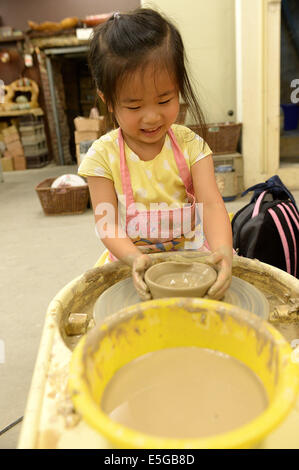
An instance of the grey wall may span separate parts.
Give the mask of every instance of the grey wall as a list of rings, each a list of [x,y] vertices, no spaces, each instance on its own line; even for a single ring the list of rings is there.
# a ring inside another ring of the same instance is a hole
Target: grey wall
[[[11,26],[16,29],[24,30],[28,30],[28,25],[27,20],[31,20],[36,22],[51,21],[58,22],[67,17],[75,16],[82,20],[87,15],[107,13],[113,11],[127,11],[136,8],[140,6],[140,0],[0,0],[0,15],[2,18],[2,24]]]

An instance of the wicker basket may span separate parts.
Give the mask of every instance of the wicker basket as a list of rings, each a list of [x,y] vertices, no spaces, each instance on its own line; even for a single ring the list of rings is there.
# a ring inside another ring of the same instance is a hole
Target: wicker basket
[[[89,198],[89,191],[88,186],[81,186],[61,188],[51,188],[51,185],[56,178],[48,178],[37,185],[35,189],[39,198],[45,214],[47,215],[64,214],[62,215],[71,214],[80,214],[86,211]]]
[[[227,122],[225,123],[221,123],[207,124],[206,140],[211,149],[214,154],[224,154],[233,153],[237,151],[237,147],[240,135],[242,124],[240,123]],[[196,133],[201,135],[201,131],[199,126],[195,125],[187,126]]]

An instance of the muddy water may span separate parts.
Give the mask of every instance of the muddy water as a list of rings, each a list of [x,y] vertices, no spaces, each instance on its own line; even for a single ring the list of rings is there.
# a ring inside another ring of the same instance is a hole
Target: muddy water
[[[107,386],[102,399],[101,408],[115,421],[136,430],[153,435],[174,438],[193,438],[207,436],[228,431],[244,424],[258,416],[267,407],[267,399],[265,391],[259,379],[247,366],[225,354],[207,349],[191,347],[166,349],[147,354],[127,364],[117,372]]]

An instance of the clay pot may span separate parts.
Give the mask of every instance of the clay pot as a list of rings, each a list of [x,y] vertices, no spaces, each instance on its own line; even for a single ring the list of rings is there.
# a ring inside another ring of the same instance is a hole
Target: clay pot
[[[145,272],[145,281],[149,288],[153,298],[178,297],[203,297],[215,281],[217,277],[216,271],[211,267],[205,264],[197,263],[189,264],[191,263],[164,262],[152,266]]]

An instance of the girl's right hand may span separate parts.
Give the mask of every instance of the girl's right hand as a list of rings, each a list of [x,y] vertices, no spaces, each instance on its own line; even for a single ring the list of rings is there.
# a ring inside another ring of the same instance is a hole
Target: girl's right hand
[[[133,260],[132,271],[133,282],[136,289],[142,301],[151,300],[151,295],[149,289],[144,280],[144,275],[146,270],[151,266],[152,262],[149,256],[145,254],[142,254]]]
[[[223,298],[226,291],[229,287],[231,283],[232,277],[232,247],[221,247],[206,258],[205,262],[215,268],[218,272],[216,281],[209,290],[207,294],[208,298],[219,300]]]

